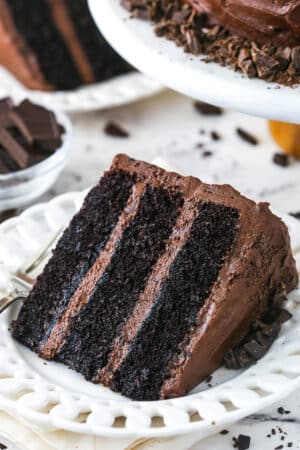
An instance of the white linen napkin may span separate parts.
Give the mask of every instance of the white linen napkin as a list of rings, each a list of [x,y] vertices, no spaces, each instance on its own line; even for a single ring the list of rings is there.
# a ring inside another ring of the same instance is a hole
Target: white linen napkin
[[[186,450],[190,448],[199,441],[199,436],[195,433],[179,437],[164,439],[117,439],[105,438],[63,431],[44,432],[38,431],[33,427],[23,421],[19,420],[4,412],[0,412],[0,435],[4,437],[13,443],[21,450]]]

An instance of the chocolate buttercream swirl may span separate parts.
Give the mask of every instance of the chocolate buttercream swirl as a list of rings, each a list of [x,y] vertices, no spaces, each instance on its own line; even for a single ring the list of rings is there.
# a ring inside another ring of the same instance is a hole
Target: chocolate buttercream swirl
[[[195,10],[201,13],[205,13],[212,18],[214,22],[241,36],[263,43],[273,43],[276,45],[283,45],[294,46],[300,44],[300,0],[199,0],[188,0]]]

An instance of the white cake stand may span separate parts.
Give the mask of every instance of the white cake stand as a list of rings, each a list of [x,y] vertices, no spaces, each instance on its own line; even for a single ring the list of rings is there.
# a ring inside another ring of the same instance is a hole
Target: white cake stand
[[[200,58],[185,53],[181,48],[177,48],[174,43],[156,36],[150,23],[136,19],[131,19],[129,13],[120,6],[120,0],[89,0],[90,7],[95,20],[101,31],[113,47],[127,60],[141,71],[155,78],[172,89],[194,98],[249,114],[291,123],[300,123],[300,86],[296,88],[291,88],[269,83],[256,79],[249,79],[239,73],[212,63],[207,64]]]

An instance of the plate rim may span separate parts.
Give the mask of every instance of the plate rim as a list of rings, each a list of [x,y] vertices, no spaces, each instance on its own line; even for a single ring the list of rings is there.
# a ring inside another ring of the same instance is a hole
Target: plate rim
[[[105,81],[79,87],[78,89],[67,91],[55,91],[51,92],[45,91],[31,90],[22,85],[11,73],[1,66],[0,69],[0,97],[9,96],[18,101],[27,98],[35,102],[51,105],[53,109],[60,110],[69,113],[82,113],[103,110],[110,108],[120,107],[161,93],[165,88],[158,81],[139,72],[135,71],[126,74],[122,74]]]

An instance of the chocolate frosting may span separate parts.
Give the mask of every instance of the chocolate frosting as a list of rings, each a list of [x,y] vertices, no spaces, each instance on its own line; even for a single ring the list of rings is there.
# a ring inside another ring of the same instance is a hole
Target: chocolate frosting
[[[273,43],[276,45],[283,45],[294,46],[300,44],[300,0],[188,0],[191,5],[195,8],[197,12],[208,14],[214,22],[219,24],[243,37],[252,39],[258,42],[267,43]]]

